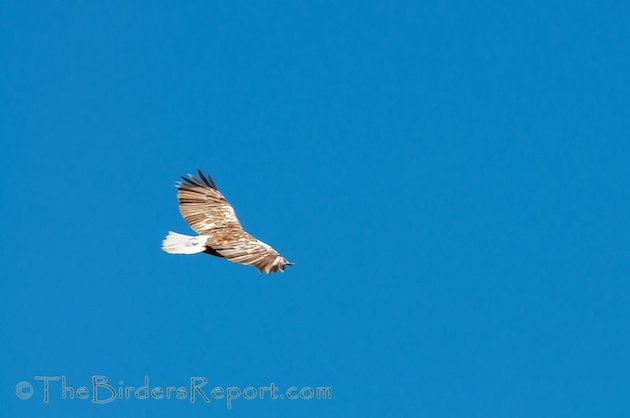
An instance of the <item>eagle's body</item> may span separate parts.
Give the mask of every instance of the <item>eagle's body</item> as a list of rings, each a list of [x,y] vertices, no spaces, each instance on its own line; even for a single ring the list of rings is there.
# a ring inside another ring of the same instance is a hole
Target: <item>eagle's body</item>
[[[285,265],[293,265],[267,244],[258,240],[243,230],[231,206],[219,191],[216,185],[210,176],[206,176],[198,169],[199,179],[189,174],[189,178],[181,177],[184,181],[177,184],[180,213],[199,235],[194,237],[171,232],[167,236],[163,242],[162,248],[165,252],[173,254],[192,254],[204,252],[211,255],[225,258],[231,261],[256,267],[259,272],[269,272],[284,271]]]

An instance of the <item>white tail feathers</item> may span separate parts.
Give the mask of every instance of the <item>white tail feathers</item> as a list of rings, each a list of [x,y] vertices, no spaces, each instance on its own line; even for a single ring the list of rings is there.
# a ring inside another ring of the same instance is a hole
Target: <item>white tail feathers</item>
[[[170,254],[193,254],[203,252],[206,248],[205,244],[209,236],[189,236],[169,231],[168,235],[165,238],[162,243],[162,250]]]

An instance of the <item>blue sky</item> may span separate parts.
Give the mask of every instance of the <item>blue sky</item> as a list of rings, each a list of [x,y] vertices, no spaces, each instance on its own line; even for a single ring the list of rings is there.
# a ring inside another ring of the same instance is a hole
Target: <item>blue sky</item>
[[[186,416],[413,417],[627,417],[630,412],[629,187],[630,8],[624,2],[414,2],[356,1],[342,2],[36,2],[7,0],[0,7],[0,131],[2,263],[0,267],[1,403],[7,416],[160,417]],[[175,180],[199,167],[212,174],[247,229],[298,264],[283,275],[259,276],[254,269],[206,256],[170,256],[159,249],[166,231],[191,232],[177,211]],[[206,404],[172,400],[118,400],[103,406],[80,400],[61,400],[53,386],[49,404],[43,404],[35,375],[65,375],[73,387],[88,385],[95,374],[138,387],[149,374],[152,386],[184,386],[191,376],[206,376],[211,386],[330,386],[333,400],[235,400],[229,412],[221,400]],[[17,381],[34,383],[35,397],[23,401],[14,396]]]

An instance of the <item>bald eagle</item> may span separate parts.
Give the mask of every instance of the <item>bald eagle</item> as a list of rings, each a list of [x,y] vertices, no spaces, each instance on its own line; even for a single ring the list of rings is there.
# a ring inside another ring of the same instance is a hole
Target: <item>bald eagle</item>
[[[218,189],[212,178],[198,170],[199,179],[190,173],[188,178],[182,177],[183,181],[177,184],[180,213],[195,232],[200,235],[192,236],[180,234],[170,231],[162,243],[162,249],[169,254],[187,254],[204,253],[218,257],[225,258],[233,262],[256,267],[260,273],[264,271],[268,274],[271,272],[284,271],[285,266],[294,264],[289,262],[270,246],[244,231],[232,207]]]

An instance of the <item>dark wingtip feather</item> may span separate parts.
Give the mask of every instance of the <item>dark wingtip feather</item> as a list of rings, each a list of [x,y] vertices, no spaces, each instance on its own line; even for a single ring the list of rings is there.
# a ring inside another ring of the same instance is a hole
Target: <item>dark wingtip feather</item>
[[[200,168],[197,171],[203,183],[207,186],[216,190],[218,190],[218,189],[214,181],[210,175],[206,174],[204,175]]]
[[[179,188],[182,186],[187,186],[191,185],[193,186],[197,186],[197,184],[189,179],[183,176],[180,178],[185,182],[179,182],[177,185],[178,189]]]
[[[219,191],[214,181],[210,175],[204,175],[202,171],[198,168],[198,174],[200,178],[198,178],[191,174],[188,174],[189,177],[181,176],[182,181],[177,183],[176,186],[177,188],[194,186],[199,187],[209,187],[213,189]]]
[[[212,186],[206,177],[201,170],[202,169],[198,169],[197,172],[204,184],[208,186],[208,187],[212,187]]]
[[[204,186],[204,183],[199,179],[193,175],[192,174],[188,174],[188,175],[193,182],[198,186]]]

